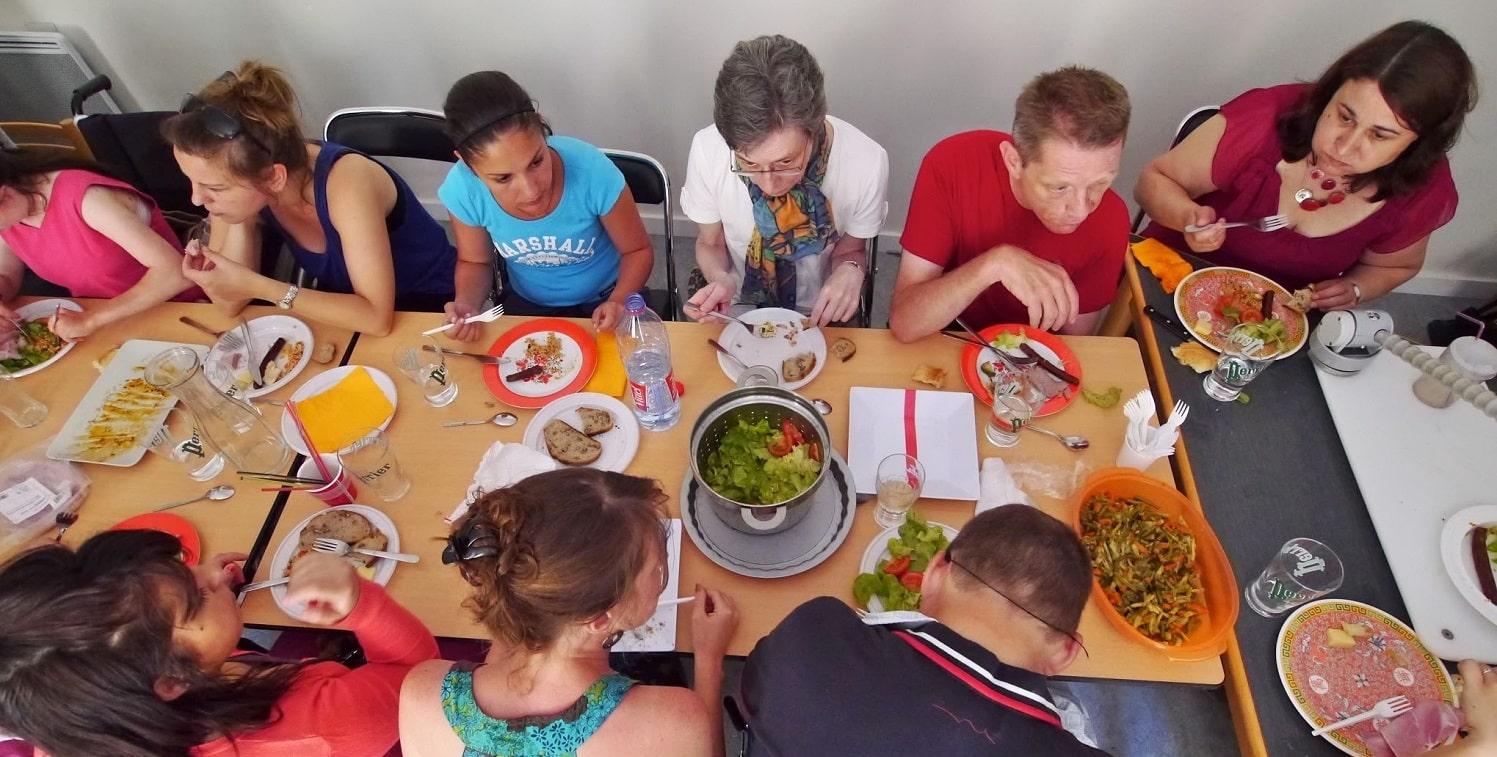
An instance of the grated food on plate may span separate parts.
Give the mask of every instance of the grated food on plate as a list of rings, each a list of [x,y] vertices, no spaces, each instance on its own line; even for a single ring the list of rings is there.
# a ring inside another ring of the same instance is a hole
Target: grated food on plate
[[[81,435],[74,441],[69,454],[75,458],[98,462],[106,461],[132,450],[153,430],[149,427],[172,396],[167,391],[153,386],[137,375],[127,381],[107,395],[100,409],[90,420]]]
[[[1204,595],[1199,573],[1195,569],[1196,547],[1195,537],[1178,522],[1141,497],[1119,499],[1100,493],[1083,504],[1081,515],[1081,540],[1091,558],[1094,575],[1109,603],[1135,628],[1150,639],[1170,645],[1180,645],[1205,619]]]

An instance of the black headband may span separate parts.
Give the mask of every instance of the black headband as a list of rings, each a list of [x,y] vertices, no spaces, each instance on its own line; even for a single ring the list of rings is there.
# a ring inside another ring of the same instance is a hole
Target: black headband
[[[512,111],[485,122],[480,126],[469,131],[457,141],[456,145],[460,147],[468,142],[481,133],[498,124],[510,118],[527,113],[536,113],[534,101],[522,108]]]

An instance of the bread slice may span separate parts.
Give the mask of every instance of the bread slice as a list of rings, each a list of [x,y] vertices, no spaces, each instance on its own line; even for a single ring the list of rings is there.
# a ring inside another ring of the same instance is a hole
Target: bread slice
[[[844,363],[856,354],[856,346],[852,341],[845,338],[836,338],[829,347],[829,351],[831,355],[837,357]]]
[[[299,536],[299,546],[310,549],[315,538],[330,538],[353,544],[378,532],[367,518],[359,513],[346,510],[331,510],[315,516],[302,531]]]
[[[946,370],[926,364],[922,364],[916,368],[912,376],[913,381],[931,386],[937,389],[943,388],[946,380]]]
[[[609,411],[601,408],[590,406],[581,406],[576,409],[582,424],[581,432],[590,438],[614,429],[615,419]]]
[[[783,380],[788,383],[802,380],[811,374],[816,364],[816,357],[814,353],[801,353],[784,360],[781,367]]]
[[[601,455],[603,448],[601,443],[584,434],[560,419],[553,419],[544,426],[543,433],[548,452],[554,459],[564,464],[578,466],[587,465],[597,460]]]

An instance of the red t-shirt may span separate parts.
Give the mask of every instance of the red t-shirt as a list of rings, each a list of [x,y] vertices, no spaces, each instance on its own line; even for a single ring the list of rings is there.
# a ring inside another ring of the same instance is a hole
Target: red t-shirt
[[[937,143],[925,156],[917,175],[901,242],[906,251],[951,271],[1000,244],[1012,245],[1065,268],[1079,294],[1079,313],[1090,313],[1104,309],[1114,298],[1122,268],[1130,223],[1126,206],[1116,193],[1108,189],[1097,209],[1072,233],[1061,235],[1050,232],[1033,212],[1021,206],[1015,197],[998,145],[1012,141],[1009,134],[988,130],[959,133]],[[976,328],[998,323],[1028,323],[1028,310],[1004,286],[994,284],[963,310],[963,317]]]
[[[1250,227],[1233,228],[1219,250],[1205,255],[1216,264],[1252,269],[1291,289],[1339,277],[1356,263],[1364,252],[1387,253],[1405,249],[1452,219],[1459,200],[1446,159],[1442,157],[1432,170],[1426,183],[1411,193],[1388,199],[1381,208],[1359,223],[1340,232],[1323,237],[1307,238],[1292,229],[1262,233]],[[1249,220],[1277,214],[1282,183],[1276,167],[1283,157],[1276,131],[1277,116],[1294,107],[1310,86],[1305,84],[1288,84],[1248,91],[1221,107],[1226,126],[1213,158],[1211,173],[1216,190],[1195,200],[1216,210],[1219,219]],[[1152,223],[1143,233],[1177,249],[1188,249],[1180,232]]]

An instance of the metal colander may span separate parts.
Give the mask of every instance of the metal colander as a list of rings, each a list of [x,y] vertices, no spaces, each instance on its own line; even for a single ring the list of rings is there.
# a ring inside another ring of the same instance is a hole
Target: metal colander
[[[706,407],[694,425],[690,441],[690,463],[693,476],[700,485],[724,502],[747,508],[771,508],[794,505],[802,501],[818,488],[828,469],[832,449],[826,424],[810,402],[793,392],[778,387],[759,386],[739,388],[726,392]],[[782,502],[758,504],[743,503],[721,495],[706,482],[702,474],[710,454],[716,450],[724,434],[741,420],[752,422],[765,418],[776,428],[786,419],[790,420],[807,440],[819,442],[822,452],[821,466],[816,479],[806,490]]]

